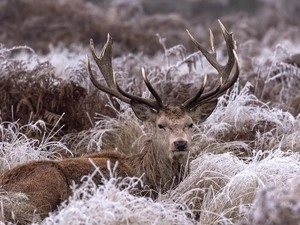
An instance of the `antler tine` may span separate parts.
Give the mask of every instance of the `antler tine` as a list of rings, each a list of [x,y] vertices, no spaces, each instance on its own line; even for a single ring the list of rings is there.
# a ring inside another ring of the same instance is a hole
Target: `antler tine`
[[[211,52],[212,50],[211,55],[214,57],[212,58],[216,58],[216,55],[214,43],[214,37],[211,29],[209,28],[210,41],[211,47]]]
[[[214,37],[210,29],[210,38],[212,53],[209,53],[206,49],[202,47],[199,43],[191,34],[187,29],[186,31],[194,45],[197,47],[209,62],[217,71],[221,70],[221,66],[220,65],[216,60],[216,56],[214,44]]]
[[[139,102],[143,103],[156,110],[157,111],[158,111],[163,108],[163,105],[161,100],[156,91],[154,91],[154,90],[150,83],[148,84],[147,84],[145,80],[144,80],[149,90],[154,97],[155,97],[156,101],[155,101],[148,99],[143,98],[138,96],[136,96],[124,91],[124,90],[120,88],[118,84],[116,82],[115,84],[119,93],[128,98],[132,100],[133,101]],[[149,87],[153,89],[150,89],[149,89],[148,85],[149,85],[151,86]],[[155,95],[154,93],[153,95],[153,91],[157,94]]]
[[[129,104],[133,101],[143,103],[156,110],[159,111],[163,106],[162,102],[159,96],[150,83],[145,75],[143,74],[144,81],[152,95],[155,97],[155,101],[130,94],[121,89],[117,83],[112,67],[112,44],[113,42],[111,37],[108,33],[107,41],[102,50],[99,57],[96,54],[92,38],[90,41],[90,47],[92,55],[104,78],[106,82],[107,86],[105,86],[98,82],[92,72],[89,57],[87,57],[87,68],[89,76],[92,82],[95,86],[97,88],[104,92],[109,94],[119,99],[124,102]]]
[[[223,71],[222,71],[224,75],[220,75],[220,82],[219,86],[215,89],[202,95],[203,96],[199,97],[197,101],[199,102],[211,100],[211,99],[219,97],[222,94],[233,85],[236,81],[238,79],[240,70],[239,69],[239,64],[237,55],[235,50],[233,49],[232,48],[231,54],[233,58],[231,60],[233,64],[232,66],[224,67]],[[235,70],[235,72],[231,78],[229,80],[229,76],[230,76],[232,70]],[[228,69],[231,68],[230,70]]]
[[[207,75],[205,75],[204,79],[201,86],[199,90],[195,96],[189,99],[182,104],[183,107],[187,107],[191,105],[192,103],[197,101],[198,99],[202,94],[205,88],[207,81]]]
[[[161,99],[159,95],[155,90],[149,81],[146,75],[144,67],[142,67],[142,74],[144,82],[146,85],[148,89],[155,98],[159,106],[159,107],[163,108],[163,104]]]
[[[109,88],[114,88],[115,90],[114,76],[112,66],[112,45],[113,41],[110,35],[108,33],[107,38],[107,40],[101,52],[99,58],[96,54],[94,45],[92,39],[90,39],[90,47],[92,55],[104,78]]]
[[[191,109],[196,106],[202,103],[207,102],[208,102],[215,99],[223,93],[233,85],[237,80],[239,76],[240,70],[237,55],[234,49],[233,52],[233,53],[236,60],[233,68],[235,71],[231,79],[227,83],[223,84],[222,78],[220,78],[220,83],[217,88],[216,87],[213,91],[209,92],[211,94],[208,96],[204,96],[204,95],[198,98],[198,100],[196,100],[188,105],[187,108]]]
[[[218,20],[220,26],[222,30],[223,35],[226,43],[228,58],[227,64],[221,68],[223,69],[221,76],[222,74],[223,82],[225,82],[226,83],[231,71],[232,70],[235,63],[235,61],[237,58],[236,54],[232,50],[236,51],[236,43],[233,37],[233,33],[229,33],[226,29],[224,25],[222,24],[220,20]]]
[[[100,54],[100,57],[96,56],[95,49],[92,38],[91,40],[90,38],[90,47],[92,55],[105,80],[107,84],[107,86],[105,86],[98,82],[98,81],[95,77],[91,69],[91,67],[89,57],[87,57],[87,68],[90,79],[95,87],[106,93],[118,98],[122,101],[129,104],[130,103],[130,99],[121,95],[118,91],[116,86],[115,77],[113,73],[112,66],[112,39],[108,33],[107,40],[107,41],[102,50]]]
[[[206,102],[213,99],[217,98],[219,96],[232,86],[238,78],[239,74],[239,68],[237,56],[235,51],[236,47],[235,41],[233,38],[233,34],[228,32],[219,19],[219,24],[221,28],[226,44],[228,56],[227,64],[223,66],[218,63],[216,59],[216,54],[214,44],[214,37],[212,32],[210,29],[210,37],[211,47],[212,53],[210,53],[201,46],[187,30],[187,32],[190,38],[194,44],[202,53],[212,66],[218,71],[220,78],[220,84],[214,89],[206,93],[199,95],[198,92],[195,97],[189,99],[183,104],[190,109],[204,101]],[[234,75],[229,79],[231,72],[235,69]],[[201,86],[200,90],[203,88]],[[197,100],[196,96],[198,96]]]

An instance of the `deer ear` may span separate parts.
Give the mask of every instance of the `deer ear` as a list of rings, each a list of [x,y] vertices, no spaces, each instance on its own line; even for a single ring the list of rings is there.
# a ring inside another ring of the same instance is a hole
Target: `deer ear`
[[[217,104],[218,100],[213,100],[215,101],[212,101],[205,103],[199,105],[190,111],[189,114],[192,118],[194,121],[201,122],[205,121],[211,114],[214,110]]]
[[[134,112],[137,117],[138,118],[143,121],[154,122],[156,118],[157,113],[151,108],[147,105],[142,103],[134,102],[136,101],[131,101],[131,108],[132,108]]]

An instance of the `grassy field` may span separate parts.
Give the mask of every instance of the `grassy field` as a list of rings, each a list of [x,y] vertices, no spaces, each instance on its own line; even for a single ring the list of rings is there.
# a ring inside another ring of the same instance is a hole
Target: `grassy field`
[[[0,1],[0,123],[0,174],[27,161],[45,159],[60,159],[108,149],[134,154],[140,151],[139,144],[153,132],[153,128],[137,119],[129,106],[97,90],[90,81],[86,69],[86,55],[90,56],[88,39],[93,38],[98,52],[103,48],[108,32],[114,38],[113,67],[120,85],[134,94],[148,96],[149,92],[142,82],[141,67],[145,68],[151,82],[161,95],[164,101],[170,104],[180,104],[199,89],[204,76],[208,75],[208,89],[216,85],[217,73],[192,44],[185,30],[189,30],[199,42],[209,50],[209,27],[215,35],[218,62],[226,63],[226,47],[216,19],[220,19],[227,29],[234,33],[241,70],[240,78],[231,91],[220,97],[215,111],[203,124],[196,124],[191,156],[191,172],[177,187],[159,196],[156,200],[132,195],[131,190],[142,181],[138,178],[115,178],[112,168],[112,177],[101,186],[94,184],[91,179],[97,172],[83,178],[83,185],[72,185],[73,195],[43,221],[33,215],[26,194],[0,192],[1,219],[4,225],[3,211],[11,211],[12,218],[22,221],[32,220],[32,224],[75,224],[137,224],[262,225],[300,224],[300,154],[300,117],[300,40],[299,15],[300,3],[295,0],[289,0],[289,4],[283,1],[256,0],[249,5],[248,1],[189,0],[175,4],[172,0],[154,1],[138,0],[91,1],[69,0],[60,1],[16,0]],[[100,77],[100,72],[93,62],[92,69]]]

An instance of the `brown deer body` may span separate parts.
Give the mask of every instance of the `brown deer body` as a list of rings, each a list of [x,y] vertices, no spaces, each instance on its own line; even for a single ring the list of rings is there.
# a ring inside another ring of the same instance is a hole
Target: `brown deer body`
[[[220,23],[227,46],[228,52],[228,63],[224,66],[217,63],[211,34],[212,53],[209,53],[188,33],[192,41],[219,73],[220,77],[220,84],[214,89],[204,93],[206,77],[197,94],[179,106],[164,105],[160,97],[151,85],[143,70],[143,77],[144,81],[155,100],[135,96],[124,91],[117,85],[112,68],[112,40],[109,35],[106,43],[99,57],[96,55],[92,40],[90,45],[93,57],[101,71],[107,85],[100,84],[94,77],[88,60],[87,67],[92,83],[99,89],[117,98],[126,103],[130,104],[136,116],[143,121],[151,122],[156,126],[153,136],[145,142],[141,153],[132,156],[128,156],[118,152],[106,151],[85,156],[54,161],[40,161],[30,162],[16,167],[3,174],[0,181],[3,189],[9,192],[19,192],[27,194],[35,212],[43,218],[50,212],[56,209],[60,202],[67,199],[71,195],[70,184],[82,182],[82,177],[91,174],[95,171],[95,166],[99,167],[104,177],[109,178],[110,173],[106,163],[110,161],[111,165],[118,163],[116,171],[118,177],[134,176],[141,177],[143,182],[147,189],[163,193],[178,185],[189,170],[188,159],[193,131],[192,126],[195,121],[202,122],[212,113],[217,103],[217,98],[233,85],[237,79],[239,74],[238,62],[235,52],[235,44],[232,34],[227,32],[224,26]],[[99,175],[93,178],[96,183],[101,184],[102,177]],[[6,215],[8,220],[10,215]]]

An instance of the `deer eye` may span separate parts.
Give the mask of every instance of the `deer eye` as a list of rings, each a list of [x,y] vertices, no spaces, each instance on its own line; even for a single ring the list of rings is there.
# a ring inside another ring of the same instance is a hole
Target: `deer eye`
[[[165,129],[165,128],[162,124],[158,124],[158,128],[161,129]]]
[[[192,123],[188,125],[188,128],[191,128],[195,125]]]

